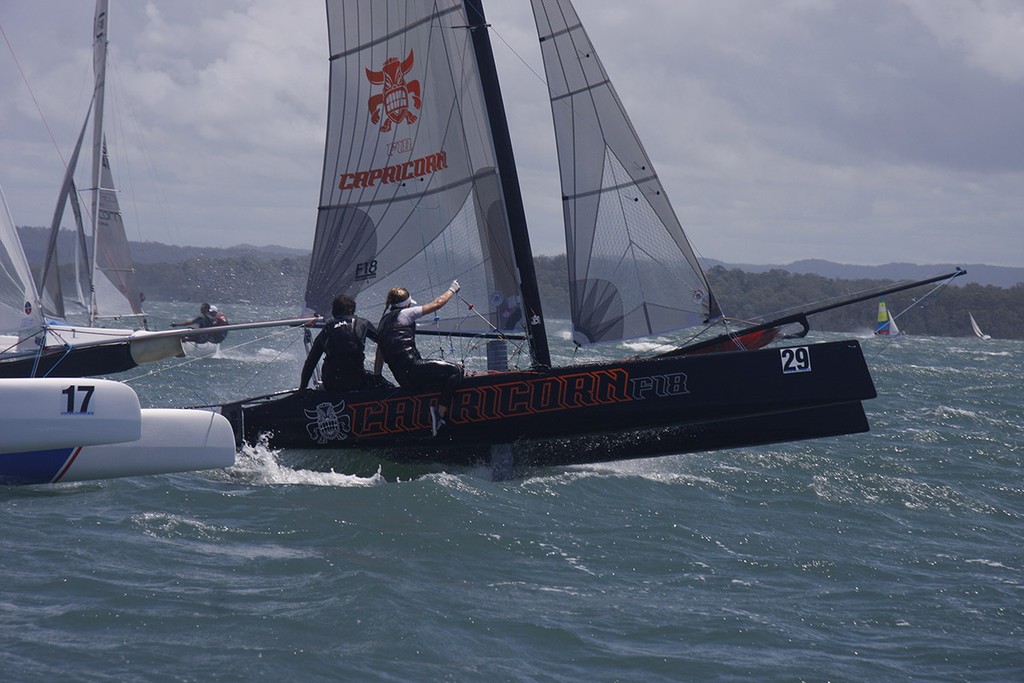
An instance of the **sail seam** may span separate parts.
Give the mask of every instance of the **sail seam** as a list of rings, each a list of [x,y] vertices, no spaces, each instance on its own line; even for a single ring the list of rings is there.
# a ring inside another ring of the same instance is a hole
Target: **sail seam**
[[[556,96],[552,95],[550,99],[553,102],[572,97],[578,94],[589,92],[599,87],[610,85],[610,79],[606,79],[590,84],[580,89]]]
[[[389,34],[384,35],[370,42],[359,45],[349,50],[332,55],[328,58],[330,62],[338,59],[342,59],[371,47],[388,41],[403,34],[407,33],[416,27],[424,24],[433,22],[435,19],[439,19],[452,13],[460,11],[461,7],[457,5],[443,11],[432,14]]]
[[[563,197],[563,201],[588,197],[616,191],[632,187],[638,187],[641,183],[658,179],[654,174],[626,182],[599,188],[595,190],[567,195]]]
[[[561,30],[539,37],[539,42],[544,42],[561,35],[565,35],[577,30],[584,28],[580,22]]]

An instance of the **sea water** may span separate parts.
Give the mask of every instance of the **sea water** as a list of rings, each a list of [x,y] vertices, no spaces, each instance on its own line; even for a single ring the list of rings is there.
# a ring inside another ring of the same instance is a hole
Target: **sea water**
[[[433,470],[395,480],[332,459],[246,446],[230,470],[0,490],[0,680],[15,681],[1024,681],[1024,428],[1021,392],[1024,342],[914,337],[905,338],[861,340],[880,395],[866,404],[871,433],[806,442],[529,472],[511,481],[493,482],[481,471]],[[216,357],[147,366],[125,375],[149,407],[198,405],[295,386],[304,354],[294,329],[232,333]],[[222,306],[234,322],[292,313],[238,304]],[[193,306],[153,303],[155,327],[187,315]],[[573,349],[555,336],[555,352],[568,361]],[[627,355],[636,350],[618,346],[599,353]]]

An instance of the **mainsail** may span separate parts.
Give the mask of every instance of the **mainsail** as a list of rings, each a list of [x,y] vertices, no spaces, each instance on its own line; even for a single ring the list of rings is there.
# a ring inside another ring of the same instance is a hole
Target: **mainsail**
[[[715,298],[654,169],[571,3],[567,0],[532,0],[551,101],[561,179],[574,339],[580,343],[607,342],[644,336],[697,325],[720,314]]]
[[[423,303],[444,291],[454,277],[461,281],[464,300],[445,306],[429,324],[439,331],[474,333],[524,330],[523,301],[486,108],[466,11],[460,1],[448,0],[427,3],[396,0],[327,2],[330,52],[330,89],[326,149],[318,216],[305,302],[308,310],[329,315],[331,298],[342,291],[357,298],[360,313],[371,318],[381,311],[388,289],[402,285]]]

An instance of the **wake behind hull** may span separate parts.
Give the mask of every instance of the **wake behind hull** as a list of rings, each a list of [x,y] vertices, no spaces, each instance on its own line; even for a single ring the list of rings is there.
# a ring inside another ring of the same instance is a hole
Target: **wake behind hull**
[[[488,461],[493,446],[510,445],[515,465],[540,466],[578,464],[798,440],[867,431],[868,427],[860,402],[876,395],[860,346],[855,340],[744,352],[656,358],[560,368],[539,372],[489,373],[468,377],[453,399],[447,425],[436,438],[431,435],[429,407],[438,394],[399,389],[338,393],[315,391],[292,392],[225,405],[221,408],[240,438],[253,444],[263,435],[276,448],[370,449],[395,462],[469,464]]]

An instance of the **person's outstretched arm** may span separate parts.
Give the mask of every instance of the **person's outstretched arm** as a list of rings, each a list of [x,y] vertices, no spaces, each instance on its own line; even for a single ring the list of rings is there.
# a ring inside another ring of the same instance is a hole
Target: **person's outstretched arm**
[[[460,286],[457,280],[453,280],[451,285],[446,291],[430,302],[421,307],[424,314],[432,313],[439,309],[443,306],[460,290]]]

